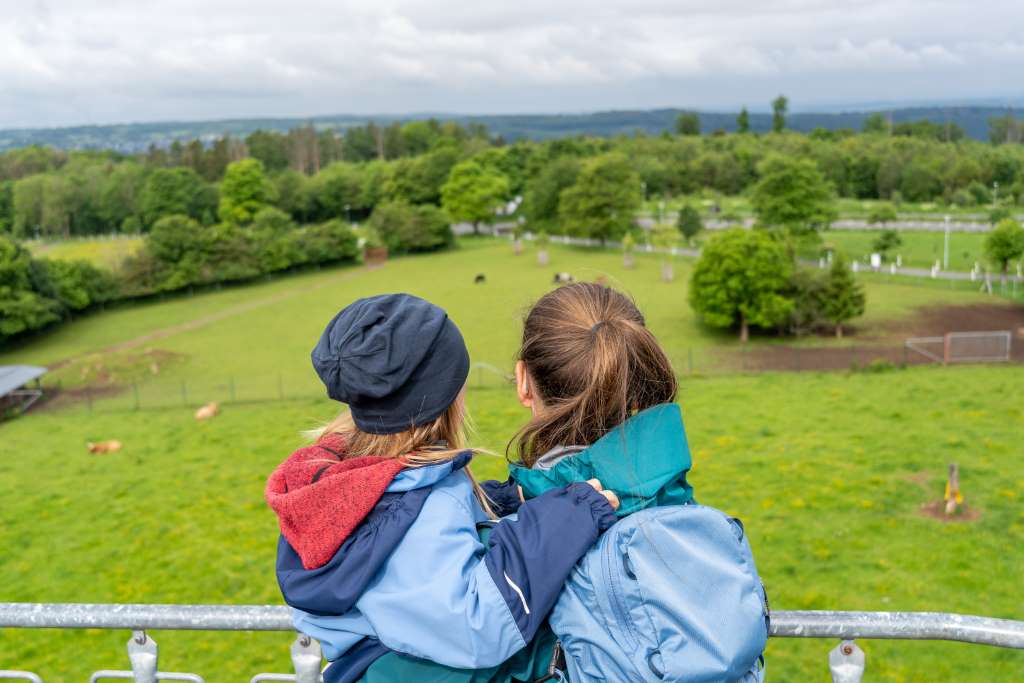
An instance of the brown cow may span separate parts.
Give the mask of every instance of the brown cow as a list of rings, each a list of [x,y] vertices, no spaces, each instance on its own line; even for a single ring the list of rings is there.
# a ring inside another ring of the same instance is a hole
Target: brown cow
[[[90,453],[95,454],[105,454],[117,452],[122,449],[122,442],[115,440],[109,440],[95,443],[91,442],[87,443],[87,447]]]

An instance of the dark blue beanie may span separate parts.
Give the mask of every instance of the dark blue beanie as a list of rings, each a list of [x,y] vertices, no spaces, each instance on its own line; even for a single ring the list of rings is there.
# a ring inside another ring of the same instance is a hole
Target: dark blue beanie
[[[330,397],[348,405],[356,425],[362,431],[375,434],[392,434],[431,422],[444,413],[457,397],[468,376],[470,360],[463,338],[444,310],[420,298],[406,294],[391,294],[360,299],[341,310],[329,323],[311,355],[313,364]]]

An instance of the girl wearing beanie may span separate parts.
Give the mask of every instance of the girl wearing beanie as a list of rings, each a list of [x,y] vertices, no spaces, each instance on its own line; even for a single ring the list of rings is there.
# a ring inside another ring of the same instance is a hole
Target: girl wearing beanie
[[[314,444],[294,452],[268,479],[265,498],[280,520],[277,575],[284,598],[293,609],[296,629],[319,640],[330,663],[324,672],[324,683],[429,680],[488,682],[532,680],[546,674],[553,638],[543,624],[574,564],[614,521],[618,499],[595,480],[553,488],[523,504],[515,483],[475,482],[467,467],[474,453],[463,445],[464,389],[470,361],[460,331],[441,308],[409,294],[364,298],[344,308],[328,325],[312,354],[313,364],[330,397],[347,404],[349,410],[324,429]],[[517,514],[493,522],[495,515]]]

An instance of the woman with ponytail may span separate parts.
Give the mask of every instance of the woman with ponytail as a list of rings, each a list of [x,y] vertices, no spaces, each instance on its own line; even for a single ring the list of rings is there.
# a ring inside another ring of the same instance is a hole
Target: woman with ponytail
[[[518,462],[511,465],[511,480],[520,486],[528,504],[561,487],[595,478],[619,496],[618,520],[577,563],[550,615],[550,624],[565,654],[557,679],[581,683],[604,681],[710,681],[754,683],[764,679],[763,653],[768,633],[768,606],[741,523],[717,510],[696,504],[686,476],[692,464],[679,406],[674,403],[678,386],[671,364],[633,302],[622,294],[600,284],[583,283],[560,287],[540,299],[527,314],[515,375],[519,401],[531,411],[531,418],[513,440]]]

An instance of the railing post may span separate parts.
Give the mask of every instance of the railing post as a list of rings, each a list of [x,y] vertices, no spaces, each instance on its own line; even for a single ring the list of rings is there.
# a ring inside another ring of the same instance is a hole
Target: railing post
[[[143,631],[132,631],[132,637],[127,643],[129,659],[135,683],[156,683],[157,679],[158,657],[157,643],[153,640]]]
[[[291,657],[295,673],[295,683],[320,683],[322,656],[319,642],[306,635],[300,633],[291,647]]]
[[[852,640],[844,640],[829,653],[829,665],[833,683],[860,683],[865,669],[865,654]]]

